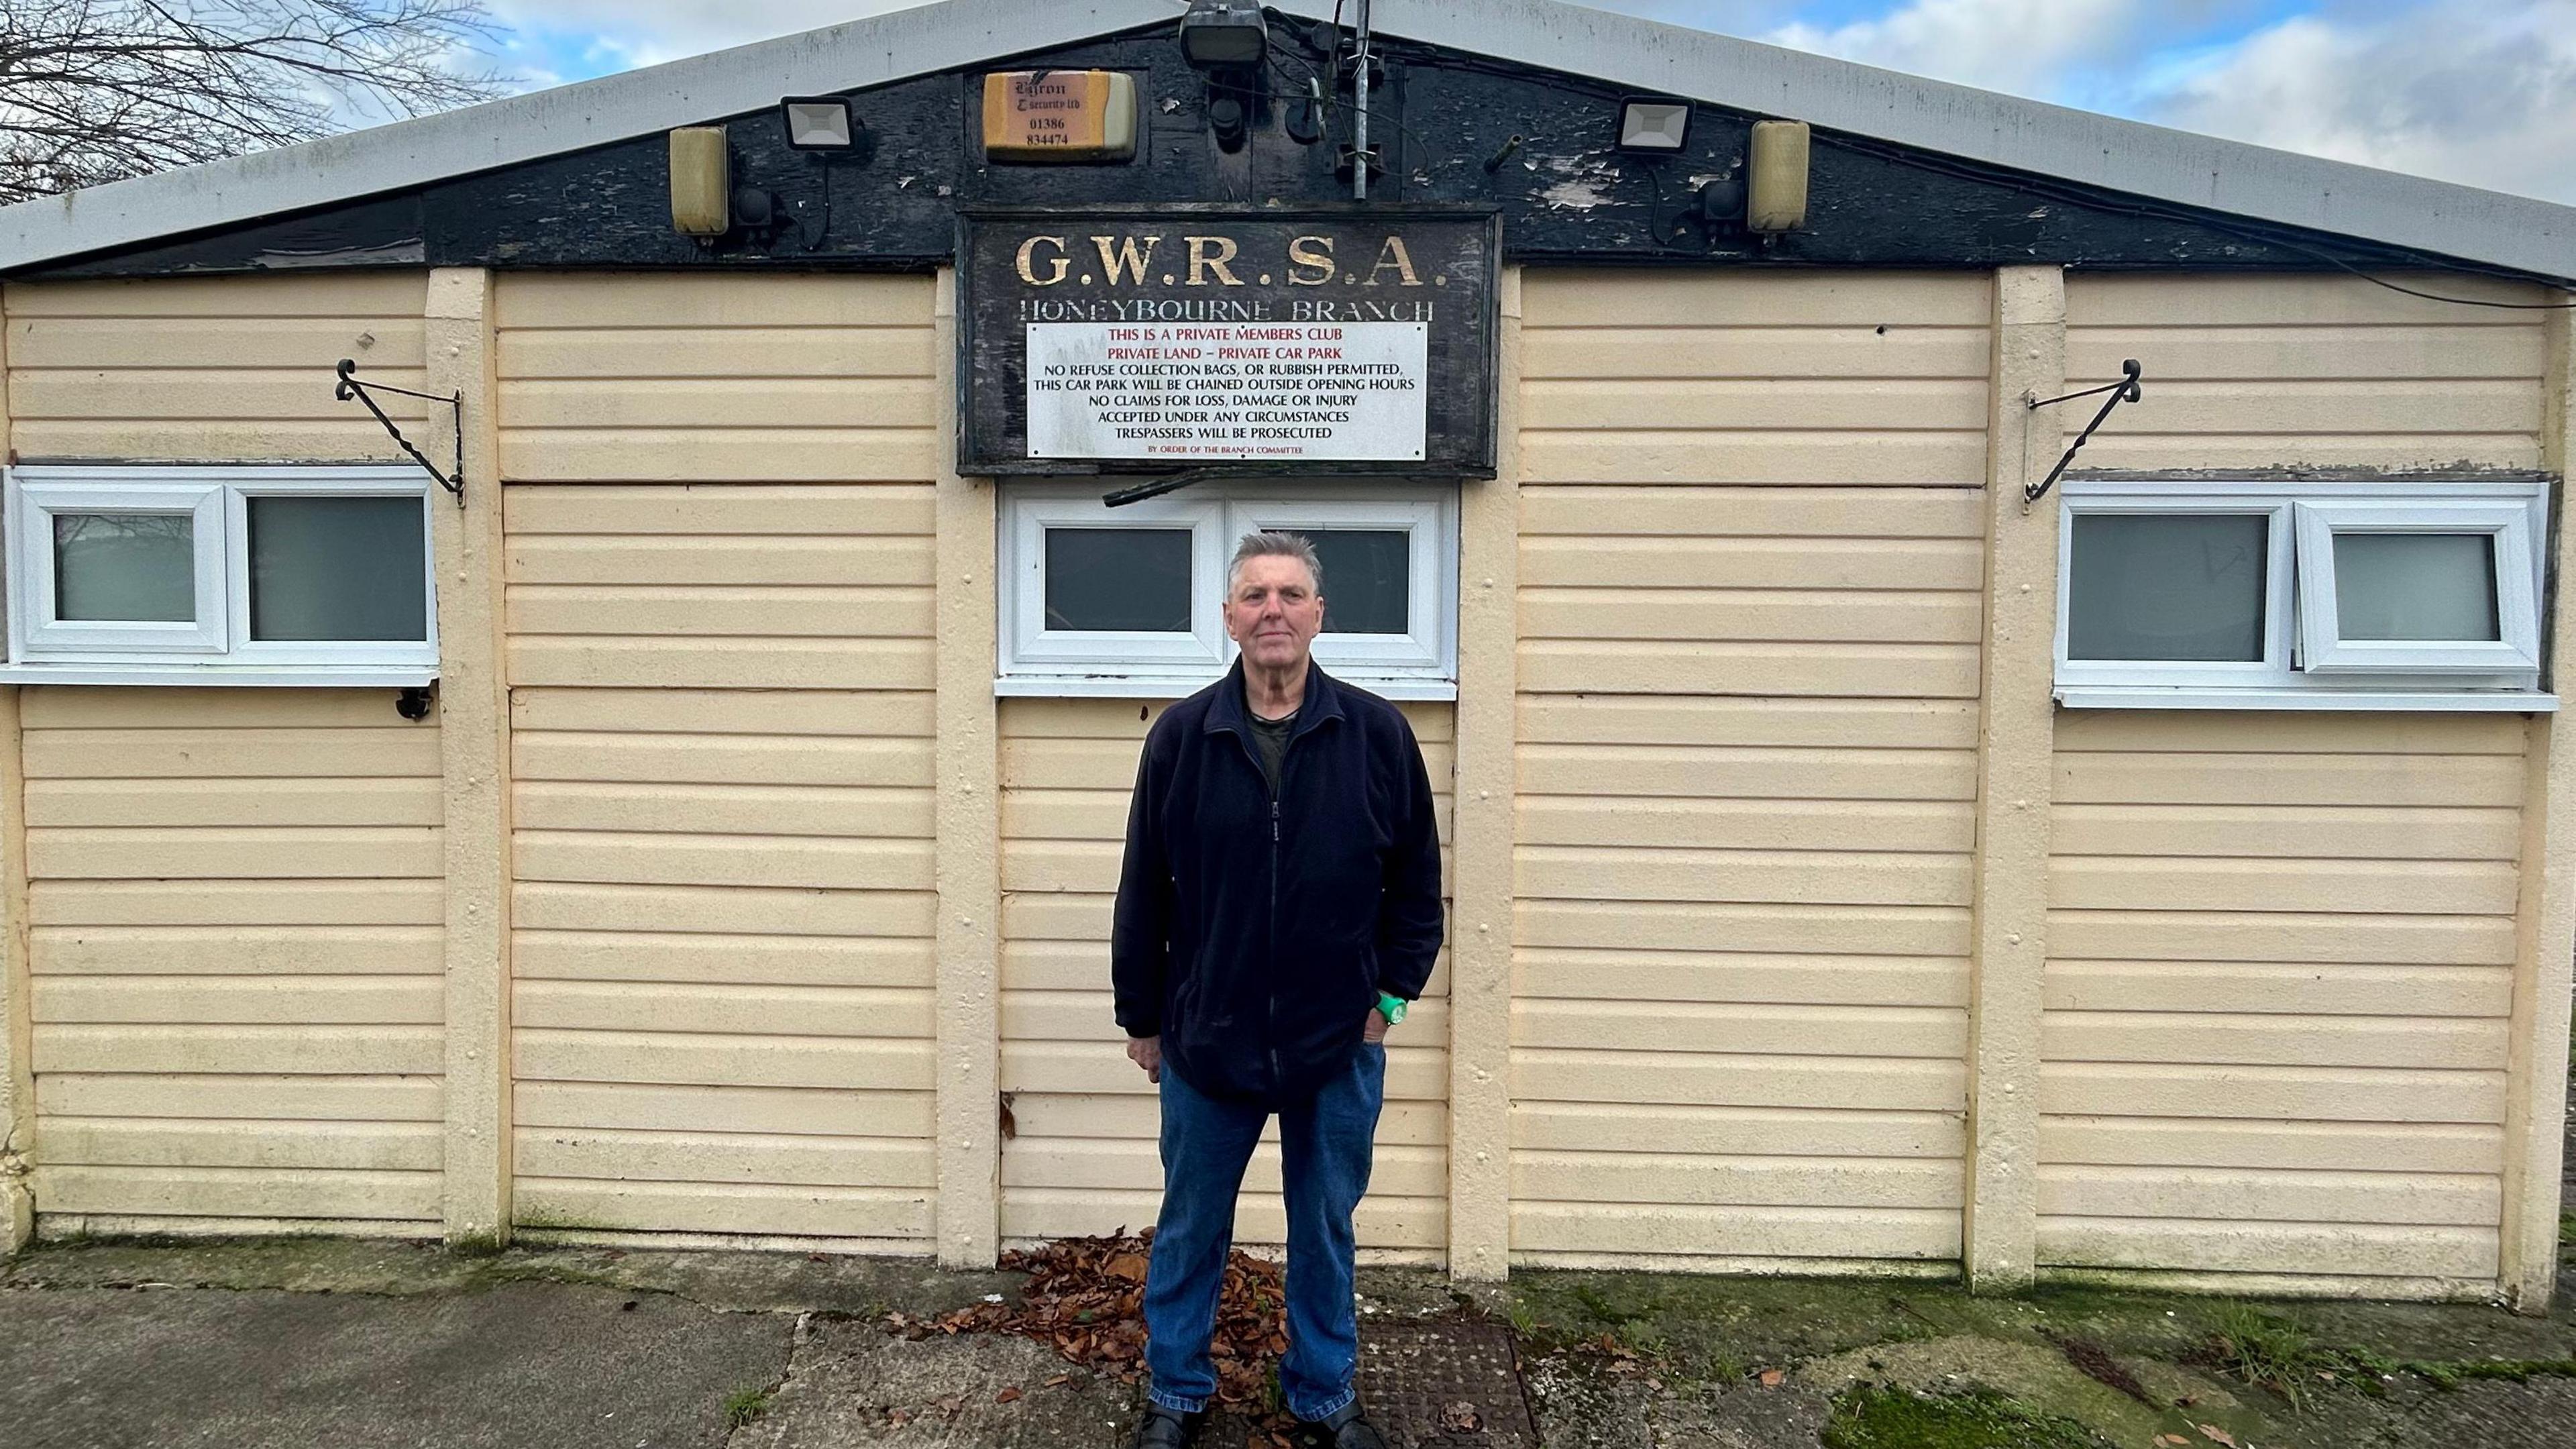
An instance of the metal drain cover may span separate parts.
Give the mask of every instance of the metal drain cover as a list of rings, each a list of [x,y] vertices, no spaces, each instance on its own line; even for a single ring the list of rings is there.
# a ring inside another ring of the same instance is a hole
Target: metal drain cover
[[[1518,1372],[1511,1330],[1501,1323],[1447,1320],[1426,1322],[1364,1322],[1355,1381],[1372,1420],[1398,1449],[1539,1449]],[[1477,1427],[1464,1430],[1453,1425],[1470,1414]]]

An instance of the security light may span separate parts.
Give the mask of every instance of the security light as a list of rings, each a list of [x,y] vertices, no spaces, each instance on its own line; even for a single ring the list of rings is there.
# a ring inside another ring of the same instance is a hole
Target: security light
[[[842,96],[783,97],[780,106],[788,146],[796,150],[829,152],[847,151],[856,146],[862,128],[848,97]]]
[[[1228,70],[1258,68],[1267,54],[1267,24],[1257,0],[1191,0],[1189,9],[1180,22],[1180,37],[1184,55],[1191,65],[1202,70]]]
[[[1686,101],[1639,99],[1623,102],[1618,147],[1628,151],[1659,153],[1679,152],[1686,144],[1693,107]]]

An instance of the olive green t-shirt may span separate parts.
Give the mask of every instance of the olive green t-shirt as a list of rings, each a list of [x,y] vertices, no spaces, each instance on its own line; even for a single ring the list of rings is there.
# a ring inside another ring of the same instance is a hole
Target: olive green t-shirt
[[[1285,750],[1297,718],[1297,711],[1277,720],[1265,720],[1247,710],[1253,733],[1253,744],[1272,792],[1275,796],[1280,788],[1281,768]]]

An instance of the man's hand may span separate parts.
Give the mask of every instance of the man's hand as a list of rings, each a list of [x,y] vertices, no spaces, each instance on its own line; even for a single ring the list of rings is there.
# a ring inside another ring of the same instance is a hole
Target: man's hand
[[[1147,1073],[1150,1083],[1159,1084],[1162,1073],[1162,1058],[1159,1035],[1129,1039],[1126,1048],[1127,1056]]]
[[[1379,1010],[1372,1008],[1367,1012],[1364,1024],[1363,1039],[1366,1044],[1382,1044],[1390,1028],[1390,1024]]]

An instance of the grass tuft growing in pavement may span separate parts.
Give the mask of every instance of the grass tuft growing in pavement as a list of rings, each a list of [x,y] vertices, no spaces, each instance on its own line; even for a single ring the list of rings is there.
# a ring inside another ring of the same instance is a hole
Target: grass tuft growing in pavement
[[[2303,1403],[2304,1382],[2320,1361],[2308,1330],[2292,1320],[2241,1304],[2229,1304],[2219,1311],[2209,1345],[2210,1358],[2218,1369],[2251,1385],[2267,1388],[2279,1393],[2296,1409]]]
[[[768,1412],[773,1392],[768,1386],[734,1391],[724,1402],[725,1426],[728,1431],[738,1430],[761,1418]]]
[[[1967,1393],[1934,1395],[1878,1385],[1860,1385],[1838,1396],[1821,1438],[1825,1449],[2103,1449],[2104,1441],[2076,1421],[2039,1411],[2008,1396],[1983,1389]]]

